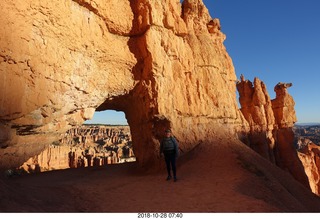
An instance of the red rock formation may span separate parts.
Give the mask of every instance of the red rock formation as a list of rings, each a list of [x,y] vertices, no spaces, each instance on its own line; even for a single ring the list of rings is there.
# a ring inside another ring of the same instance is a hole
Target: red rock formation
[[[68,155],[70,151],[70,147],[68,146],[50,146],[38,155],[35,156],[31,158],[23,164],[20,168],[22,168],[28,172],[41,172],[50,170],[71,168],[70,167],[74,167],[74,165],[68,156]]]
[[[241,81],[237,83],[237,87],[239,94],[239,99],[241,106],[241,111],[247,121],[250,128],[249,135],[248,137],[250,141],[248,145],[262,156],[274,163],[275,161],[273,149],[274,149],[275,140],[272,132],[274,128],[275,122],[274,116],[273,114],[271,101],[268,93],[267,92],[265,84],[257,78],[254,79],[254,87],[251,81],[245,80],[243,76],[241,76]]]
[[[304,169],[308,177],[310,186],[313,193],[320,195],[320,147],[312,142],[310,141],[306,141],[304,145],[302,147],[298,152],[299,159],[300,159],[304,167]]]
[[[207,9],[201,0],[185,0],[182,4],[175,0],[156,1],[146,0],[128,1],[108,0],[104,1],[72,0],[36,0],[31,2],[19,0],[16,1],[0,1],[0,49],[0,94],[0,134],[0,169],[18,166],[31,157],[39,153],[49,144],[55,141],[71,127],[81,124],[92,116],[95,110],[115,109],[124,111],[131,128],[135,153],[140,164],[150,164],[158,162],[159,140],[165,128],[171,127],[185,153],[200,142],[214,139],[218,131],[232,132],[243,124],[243,118],[237,107],[235,82],[236,78],[232,62],[223,44],[225,36],[220,30],[219,20],[211,18]]]
[[[293,128],[294,124],[297,120],[294,108],[295,103],[291,95],[287,93],[287,89],[293,85],[290,83],[279,83],[275,86],[274,90],[276,93],[276,98],[272,102],[272,107],[274,114],[276,122],[275,132],[276,144],[276,155],[277,165],[284,169],[288,170],[296,179],[305,185],[309,187],[309,183],[300,160],[299,159],[296,150],[294,146],[294,135]]]
[[[304,185],[309,188],[309,182],[300,160],[299,159],[294,146],[294,136],[293,127],[296,120],[294,106],[295,104],[293,98],[287,93],[287,88],[293,85],[289,84],[280,83],[275,86],[276,97],[274,100],[270,100],[266,87],[258,78],[254,78],[254,87],[249,80],[245,80],[243,76],[241,76],[241,81],[238,81],[237,86],[240,95],[239,99],[241,106],[241,111],[248,122],[250,129],[248,136],[249,141],[246,143],[257,152],[264,157],[290,173],[292,176]]]
[[[292,83],[279,83],[275,86],[274,90],[276,93],[276,97],[272,102],[272,107],[276,121],[276,123],[280,129],[281,128],[293,127],[295,123],[297,120],[294,108],[295,103],[291,95],[288,94],[287,89],[288,88],[292,86]]]

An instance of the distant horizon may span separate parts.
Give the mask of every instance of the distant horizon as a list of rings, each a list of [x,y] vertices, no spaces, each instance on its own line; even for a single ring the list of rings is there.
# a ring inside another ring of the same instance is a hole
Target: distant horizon
[[[295,125],[306,126],[319,125],[320,125],[320,123],[318,122],[302,123],[297,123],[299,122],[295,123]]]
[[[125,117],[125,113],[121,111],[110,110],[107,110],[103,111],[99,111],[95,112],[93,118],[84,122],[83,125],[95,125],[114,126],[129,126],[129,125]],[[304,125],[308,126],[315,125],[320,125],[320,122],[296,122],[295,125],[300,125],[300,126]],[[114,119],[109,119],[112,118]]]

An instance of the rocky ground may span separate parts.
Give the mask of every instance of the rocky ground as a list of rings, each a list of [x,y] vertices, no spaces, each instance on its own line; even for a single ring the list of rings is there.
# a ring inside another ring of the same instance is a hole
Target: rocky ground
[[[320,212],[320,198],[306,189],[289,175],[261,157],[239,142],[234,140],[225,140],[221,138],[211,143],[202,143],[191,152],[180,157],[178,161],[178,182],[166,181],[166,172],[163,163],[159,166],[147,169],[143,169],[135,163],[112,165],[104,167],[95,167],[80,169],[72,169],[40,173],[25,176],[9,178],[2,178],[0,182],[0,190],[1,194],[0,207],[0,212]]]

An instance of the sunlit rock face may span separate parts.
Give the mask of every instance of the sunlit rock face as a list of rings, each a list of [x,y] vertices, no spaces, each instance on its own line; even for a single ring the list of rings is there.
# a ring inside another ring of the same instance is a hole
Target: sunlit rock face
[[[294,133],[293,128],[294,124],[297,120],[296,115],[294,108],[295,103],[292,96],[288,92],[287,88],[291,87],[293,83],[279,83],[273,88],[276,94],[276,98],[272,102],[272,108],[274,113],[276,124],[275,130],[276,142],[276,157],[277,165],[284,169],[289,171],[291,175],[304,185],[310,189],[310,185],[308,179],[301,162],[297,156],[297,153],[294,144]]]
[[[212,18],[201,0],[185,0],[182,5],[178,0],[155,1],[151,0],[120,1],[112,0],[69,0],[63,1],[57,0],[11,1],[5,0],[0,2],[0,82],[0,146],[0,168],[17,167],[31,157],[39,153],[49,144],[61,138],[61,134],[91,118],[95,110],[111,109],[124,111],[132,132],[134,152],[140,164],[155,164],[158,159],[159,141],[165,128],[171,127],[178,140],[182,151],[187,152],[200,142],[209,140],[217,136],[217,130],[232,133],[242,127],[246,123],[237,107],[235,83],[236,79],[233,64],[223,44],[225,36],[221,31],[219,20]]]
[[[245,80],[243,75],[241,77],[241,81],[238,81],[237,86],[239,93],[239,100],[241,107],[241,111],[246,119],[250,128],[248,135],[249,142],[247,142],[252,148],[262,156],[271,161],[271,162],[275,162],[275,157],[273,151],[275,144],[275,140],[272,132],[273,132],[275,125],[275,121],[271,100],[266,88],[265,84],[256,77],[253,84],[250,80]]]
[[[315,144],[311,141],[307,139],[305,139],[300,146],[301,146],[301,148],[298,152],[299,159],[300,159],[304,167],[306,173],[308,177],[310,185],[312,192],[320,196],[320,146],[319,146]]]
[[[250,129],[246,143],[254,150],[262,156],[274,163],[291,174],[296,179],[307,187],[310,188],[307,176],[305,172],[302,164],[298,156],[294,146],[294,135],[293,128],[294,124],[297,120],[294,108],[295,103],[291,95],[288,93],[287,88],[291,87],[292,83],[279,83],[275,86],[276,98],[271,100],[267,91],[265,84],[256,77],[253,84],[250,80],[246,80],[242,74],[240,81],[237,82],[237,88],[239,92],[239,99],[241,106],[241,111],[248,122]]]

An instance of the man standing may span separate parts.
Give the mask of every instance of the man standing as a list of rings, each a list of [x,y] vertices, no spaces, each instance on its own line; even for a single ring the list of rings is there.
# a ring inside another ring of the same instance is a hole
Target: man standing
[[[171,167],[173,172],[174,182],[178,181],[177,180],[176,173],[176,158],[178,157],[179,153],[178,144],[176,140],[172,135],[171,130],[170,131],[169,129],[165,131],[165,136],[162,140],[160,144],[160,158],[162,153],[164,154],[165,160],[166,165],[168,174],[167,180],[169,180],[172,178],[171,171]]]

